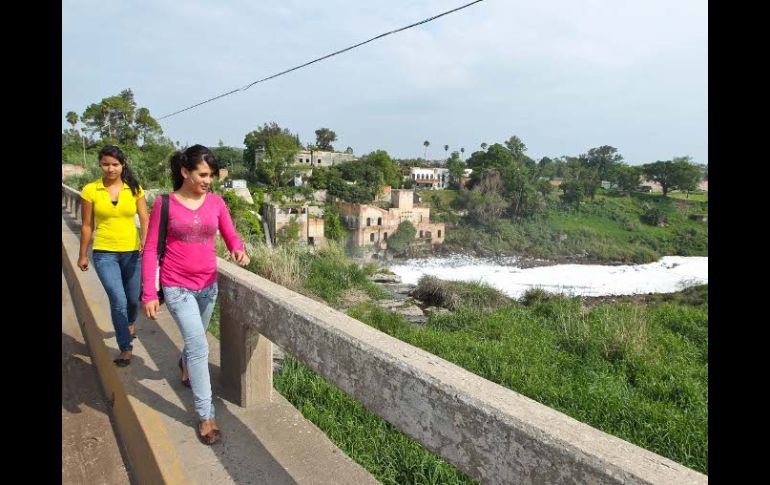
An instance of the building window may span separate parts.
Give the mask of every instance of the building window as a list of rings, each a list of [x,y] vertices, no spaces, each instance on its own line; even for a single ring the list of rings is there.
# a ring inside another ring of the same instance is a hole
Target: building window
[[[387,240],[388,234],[386,231],[384,234],[384,240],[388,241]]]
[[[438,238],[441,238],[441,230],[438,230],[437,233]]]
[[[310,158],[306,159],[306,163],[310,164],[308,163],[310,163],[310,159],[308,159]]]
[[[371,226],[371,218],[366,218],[366,226]]]
[[[423,238],[424,236],[424,231],[420,230],[419,233],[419,238]]]
[[[373,242],[374,242],[375,238],[375,234],[373,233],[371,233],[370,236],[370,241]]]
[[[378,226],[381,226],[382,224],[382,218],[378,218],[377,223]]]
[[[431,233],[430,231],[426,231],[425,236],[427,238],[431,238]]]

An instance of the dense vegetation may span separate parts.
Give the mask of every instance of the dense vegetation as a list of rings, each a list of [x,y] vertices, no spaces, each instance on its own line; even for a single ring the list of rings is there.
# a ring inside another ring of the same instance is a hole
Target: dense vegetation
[[[584,202],[579,211],[566,209],[552,196],[543,215],[516,223],[506,220],[499,220],[489,225],[480,225],[461,220],[448,230],[445,243],[441,249],[445,252],[457,252],[472,251],[480,255],[498,255],[502,254],[523,255],[554,260],[570,259],[587,261],[644,263],[656,260],[665,255],[708,256],[708,224],[689,218],[694,214],[708,214],[708,203],[669,197],[656,194],[635,193],[629,196],[600,190],[593,201]],[[443,207],[462,207],[458,196],[454,200],[442,201]],[[452,215],[451,209],[440,213]],[[649,219],[654,214],[654,220]]]

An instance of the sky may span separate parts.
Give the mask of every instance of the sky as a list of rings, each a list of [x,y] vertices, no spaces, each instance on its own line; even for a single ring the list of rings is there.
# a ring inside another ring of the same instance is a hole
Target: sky
[[[464,146],[466,158],[483,143],[502,143],[514,134],[523,140],[530,158],[574,156],[604,144],[616,147],[627,163],[634,165],[688,155],[697,163],[708,163],[708,12],[706,0],[571,0],[486,0],[468,8],[342,54],[160,121],[165,134],[179,143],[242,147],[245,134],[272,120],[298,134],[303,143],[315,142],[314,130],[324,126],[337,132],[336,150],[352,147],[357,156],[382,148],[395,158],[423,157],[423,141],[429,140],[428,159],[445,158],[444,144],[452,151]],[[316,58],[464,4],[471,0],[369,0],[365,1],[249,0],[62,0],[62,129],[69,127],[63,117],[69,110],[81,114],[89,104],[131,88],[138,106],[148,108],[155,119]]]

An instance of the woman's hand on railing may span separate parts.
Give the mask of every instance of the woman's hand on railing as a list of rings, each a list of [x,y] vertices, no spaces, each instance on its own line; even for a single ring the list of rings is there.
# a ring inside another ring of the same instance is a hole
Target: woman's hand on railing
[[[153,300],[143,304],[145,314],[149,319],[155,320],[159,311],[160,303],[159,305],[159,300]]]
[[[83,271],[87,271],[89,268],[89,262],[87,256],[80,256],[77,263],[78,267]]]
[[[248,256],[245,251],[241,250],[235,250],[230,253],[233,260],[237,263],[242,266],[249,264],[250,260]]]

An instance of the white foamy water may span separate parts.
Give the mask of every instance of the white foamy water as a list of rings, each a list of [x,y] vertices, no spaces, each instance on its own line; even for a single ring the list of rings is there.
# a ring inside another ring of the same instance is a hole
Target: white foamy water
[[[676,292],[693,285],[708,283],[708,257],[693,257],[667,256],[656,262],[647,264],[614,266],[573,264],[552,265],[524,269],[516,266],[516,258],[479,258],[464,256],[407,260],[405,264],[393,265],[389,268],[402,278],[403,283],[416,284],[421,275],[428,274],[445,280],[466,281],[480,281],[496,288],[513,298],[520,298],[529,288],[541,288],[549,292],[588,296],[621,295]]]

